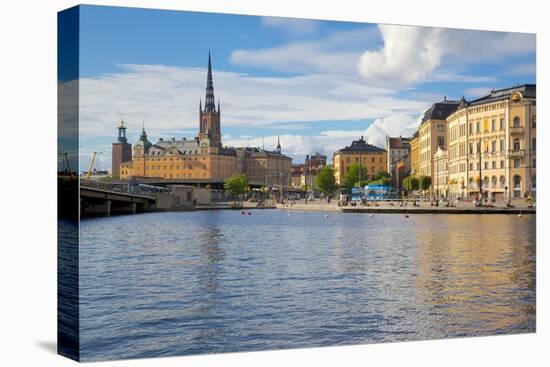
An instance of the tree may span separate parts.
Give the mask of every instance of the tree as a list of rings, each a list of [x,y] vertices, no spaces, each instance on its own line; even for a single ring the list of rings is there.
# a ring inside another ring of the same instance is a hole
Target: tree
[[[419,181],[419,189],[422,190],[427,190],[430,188],[431,184],[431,177],[429,176],[420,176]]]
[[[343,183],[347,190],[349,190],[357,184],[360,186],[366,185],[367,167],[362,166],[358,163],[352,163],[348,168],[343,178]],[[360,181],[361,176],[361,183]]]
[[[336,182],[334,174],[334,171],[331,166],[324,166],[318,171],[316,179],[316,184],[320,191],[326,195],[331,195],[336,189]]]
[[[245,193],[248,187],[248,180],[247,175],[244,174],[240,175],[235,175],[227,178],[224,183],[224,187],[227,193],[234,198],[239,196]]]
[[[379,180],[388,178],[388,179],[390,178],[390,174],[388,172],[384,171],[380,171],[380,173],[379,171],[376,177],[376,180]]]
[[[409,176],[403,179],[403,188],[408,192],[414,191],[419,189],[419,181],[418,177],[414,176]]]

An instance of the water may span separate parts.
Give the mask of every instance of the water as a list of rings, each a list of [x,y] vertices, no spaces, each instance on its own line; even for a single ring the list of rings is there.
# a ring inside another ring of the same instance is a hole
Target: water
[[[145,214],[83,220],[81,224],[80,267],[80,296],[81,358],[86,361],[125,358],[260,350],[532,332],[535,328],[535,216],[493,215],[412,215],[409,220],[398,214],[375,215],[331,213],[327,219],[324,213],[274,210],[256,210],[250,215],[241,215],[240,211],[207,211]]]

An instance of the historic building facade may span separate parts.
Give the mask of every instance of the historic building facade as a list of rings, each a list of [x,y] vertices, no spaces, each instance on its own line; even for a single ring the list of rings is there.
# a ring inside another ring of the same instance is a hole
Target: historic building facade
[[[373,180],[379,172],[384,171],[385,173],[387,166],[387,150],[369,144],[361,137],[359,140],[353,141],[351,145],[337,151],[333,154],[333,167],[335,171],[335,176],[337,184],[340,185],[343,183],[343,178],[349,166],[354,163],[361,163],[361,166],[365,168],[364,177],[365,180]]]
[[[413,136],[410,142],[410,152],[411,150],[410,159],[411,168],[410,173],[412,175],[417,175],[419,172],[419,162],[420,164],[419,158],[420,160],[419,151],[419,134],[417,130],[413,135]]]
[[[220,183],[225,179],[236,174],[246,174],[251,185],[260,185],[284,190],[290,187],[292,159],[281,152],[281,146],[278,140],[276,151],[269,151],[258,148],[245,148],[223,147],[221,137],[221,110],[219,100],[216,107],[214,93],[211,60],[209,53],[205,102],[203,108],[201,99],[199,106],[199,133],[197,137],[189,139],[160,139],[154,144],[149,141],[144,127],[139,139],[134,145],[132,160],[120,165],[121,178],[158,178],[178,180],[183,182]]]
[[[449,138],[449,194],[451,198],[462,198],[478,196],[481,190],[483,196],[499,200],[503,198],[519,198],[536,195],[536,85],[527,84],[519,86],[492,91],[485,96],[468,102],[463,99],[455,112],[448,116]]]
[[[434,179],[433,158],[438,148],[447,150],[447,123],[446,118],[458,108],[460,101],[456,100],[448,100],[445,97],[443,101],[435,103],[425,112],[418,130],[419,134],[419,164],[417,175],[422,176],[430,176],[433,183]]]
[[[387,166],[386,171],[390,174],[393,185],[397,187],[401,185],[399,181],[409,173],[411,169],[411,161],[410,156],[411,150],[410,143],[412,139],[411,137],[394,137],[386,136]]]

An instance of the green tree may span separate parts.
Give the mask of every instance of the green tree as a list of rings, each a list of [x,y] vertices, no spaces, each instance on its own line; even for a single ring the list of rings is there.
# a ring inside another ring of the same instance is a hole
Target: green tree
[[[317,186],[321,192],[326,195],[330,195],[335,191],[337,186],[334,174],[334,171],[332,167],[327,165],[321,168],[317,174],[316,181]]]
[[[431,184],[431,177],[429,176],[420,176],[419,181],[419,189],[422,190],[427,190],[430,188]]]
[[[225,180],[224,185],[226,192],[234,198],[240,198],[241,195],[245,193],[248,188],[248,180],[247,175],[243,174],[241,175],[237,175],[229,177]]]
[[[408,192],[414,191],[419,189],[419,181],[418,177],[414,176],[409,176],[403,179],[403,188]]]
[[[384,171],[380,171],[376,176],[376,180],[379,180],[388,178],[388,179],[390,178],[390,174],[388,172]]]
[[[343,178],[343,183],[347,190],[351,190],[351,188],[357,185],[362,186],[366,185],[367,169],[365,166],[362,166],[358,163],[352,163],[348,168]],[[361,182],[359,181],[361,177]]]

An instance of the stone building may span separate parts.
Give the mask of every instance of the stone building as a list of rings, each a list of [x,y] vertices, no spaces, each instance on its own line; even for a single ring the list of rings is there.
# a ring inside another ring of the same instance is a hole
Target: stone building
[[[199,183],[221,185],[226,178],[238,174],[246,174],[249,179],[249,183],[254,186],[267,186],[271,188],[286,189],[290,187],[292,159],[281,152],[280,140],[275,151],[269,151],[258,148],[238,148],[223,146],[221,138],[221,110],[219,100],[216,107],[214,93],[211,60],[209,53],[205,102],[204,106],[199,101],[199,134],[196,138],[168,139],[161,138],[154,144],[149,141],[144,127],[139,139],[134,145],[132,160],[121,165],[121,178],[157,178],[173,180],[184,183]]]
[[[417,130],[413,135],[413,136],[410,142],[410,152],[411,150],[410,159],[410,174],[413,175],[417,175],[419,172],[420,157],[419,156],[419,134]]]
[[[449,194],[451,198],[460,198],[475,197],[479,195],[481,186],[482,195],[497,200],[510,197],[519,198],[536,195],[536,84],[526,84],[519,86],[495,90],[482,97],[469,101],[462,99],[458,109],[448,116],[449,140]]]
[[[118,128],[118,135],[117,142],[112,144],[112,167],[111,174],[113,178],[120,178],[121,174],[120,170],[121,164],[132,160],[132,145],[128,141],[126,135],[126,128],[122,118],[120,124]]]
[[[438,147],[445,150],[447,149],[447,122],[446,118],[456,110],[460,104],[460,100],[448,100],[445,97],[443,101],[435,103],[425,112],[418,130],[419,134],[419,164],[417,176],[430,176],[434,182],[433,169],[433,159]]]
[[[407,175],[411,168],[410,165],[411,160],[409,159],[410,151],[410,143],[412,139],[411,137],[394,137],[386,136],[386,150],[388,155],[387,162],[387,166],[386,171],[390,174],[393,186],[399,186],[398,177],[402,178]]]
[[[335,171],[335,176],[337,184],[340,185],[343,183],[343,178],[349,166],[354,163],[361,163],[361,166],[364,167],[364,180],[371,180],[375,179],[376,175],[382,171],[386,172],[387,166],[387,151],[383,149],[367,143],[362,136],[359,140],[353,141],[351,145],[337,151],[333,154],[333,167]]]

